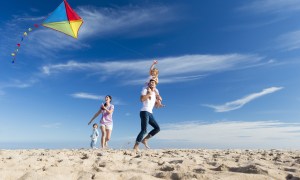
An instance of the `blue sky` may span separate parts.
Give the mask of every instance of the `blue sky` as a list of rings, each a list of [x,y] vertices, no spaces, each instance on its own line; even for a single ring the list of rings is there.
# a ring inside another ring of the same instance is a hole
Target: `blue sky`
[[[68,0],[69,3],[84,20],[77,40],[58,32],[42,27],[34,29],[23,41],[15,63],[11,63],[11,55],[24,32],[35,24],[40,24],[62,1],[54,0],[44,3],[34,0],[22,1],[12,0],[2,2],[0,32],[0,76],[0,148],[73,148],[88,147],[92,127],[86,124],[97,110],[106,95],[112,95],[115,107],[114,118],[114,127],[110,144],[115,148],[131,148],[140,129],[139,111],[141,107],[139,99],[141,89],[148,75],[148,71],[153,59],[157,59],[160,72],[158,87],[167,107],[153,111],[162,131],[149,144],[155,148],[300,148],[300,86],[299,82],[300,52],[300,0],[264,0],[242,1],[235,0],[223,1],[212,0],[208,1],[191,0],[187,1],[168,1],[130,0],[122,1]]]

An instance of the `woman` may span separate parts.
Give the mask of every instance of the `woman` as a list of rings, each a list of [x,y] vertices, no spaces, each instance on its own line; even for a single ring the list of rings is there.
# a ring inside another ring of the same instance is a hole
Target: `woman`
[[[98,115],[102,113],[102,117],[100,121],[100,128],[102,133],[101,142],[101,146],[102,148],[106,148],[107,146],[107,142],[110,140],[113,127],[113,121],[112,117],[114,109],[114,105],[112,103],[111,105],[112,97],[109,95],[108,94],[105,98],[105,103],[100,105],[102,106],[100,108],[95,114],[88,124],[89,126],[95,118],[99,116]]]

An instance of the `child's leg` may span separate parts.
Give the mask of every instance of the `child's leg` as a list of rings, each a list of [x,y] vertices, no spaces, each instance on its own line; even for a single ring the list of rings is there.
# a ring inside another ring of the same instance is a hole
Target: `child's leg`
[[[162,104],[162,99],[160,95],[157,95],[156,98],[155,107],[158,108],[166,106]]]
[[[93,139],[92,138],[90,145],[90,147],[94,149],[95,147],[96,149],[96,144],[97,140]]]

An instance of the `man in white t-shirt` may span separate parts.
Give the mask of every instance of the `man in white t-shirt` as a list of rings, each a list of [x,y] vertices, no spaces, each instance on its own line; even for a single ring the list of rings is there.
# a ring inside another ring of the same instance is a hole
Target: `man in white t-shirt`
[[[141,130],[136,139],[136,142],[133,149],[138,150],[139,143],[141,142],[146,146],[144,147],[149,148],[147,141],[153,136],[159,132],[160,128],[155,119],[152,112],[156,99],[156,93],[158,93],[158,90],[157,92],[155,91],[156,87],[156,81],[153,79],[151,79],[148,84],[148,87],[142,90],[140,100],[142,101],[143,105],[143,106],[140,112],[141,124]],[[143,139],[143,137],[147,132],[147,126],[148,122],[154,129],[150,131],[148,135]]]

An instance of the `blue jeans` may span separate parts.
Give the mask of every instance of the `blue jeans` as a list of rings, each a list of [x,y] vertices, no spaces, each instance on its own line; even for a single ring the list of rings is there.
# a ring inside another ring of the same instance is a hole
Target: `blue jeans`
[[[147,132],[147,126],[148,122],[154,129],[148,133],[151,135],[151,137],[158,133],[160,130],[160,128],[155,119],[152,113],[150,113],[146,111],[140,111],[141,125],[141,130],[136,139],[136,142],[139,143],[142,141],[143,137]]]

